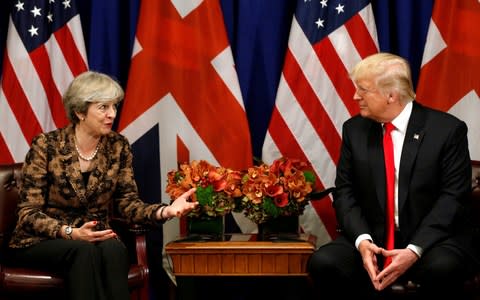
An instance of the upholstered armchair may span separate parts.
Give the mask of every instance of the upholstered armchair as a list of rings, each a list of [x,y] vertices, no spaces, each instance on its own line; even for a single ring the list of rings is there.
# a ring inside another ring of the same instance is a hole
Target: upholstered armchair
[[[0,299],[65,299],[64,292],[64,283],[62,278],[56,274],[29,269],[12,267],[5,263],[3,254],[16,221],[16,207],[19,200],[16,183],[21,175],[21,171],[22,163],[17,164],[5,165],[0,165]],[[142,299],[148,299],[148,280],[149,270],[147,264],[146,247],[144,230],[139,227],[128,227],[119,220],[116,222],[112,222],[112,226],[116,225],[115,230],[126,244],[129,250],[132,263],[129,271],[128,278],[129,287],[131,292],[131,299],[141,300]]]

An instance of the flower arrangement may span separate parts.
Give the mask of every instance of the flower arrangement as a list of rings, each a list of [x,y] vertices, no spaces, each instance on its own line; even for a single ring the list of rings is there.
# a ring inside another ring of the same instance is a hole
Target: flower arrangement
[[[203,218],[224,216],[232,211],[235,207],[235,198],[242,197],[241,188],[241,173],[227,168],[214,166],[204,160],[195,160],[188,163],[184,163],[180,165],[178,170],[173,170],[168,173],[166,192],[169,194],[172,200],[176,199],[182,194],[195,186],[196,191],[192,198],[200,203],[197,208],[189,213],[189,217]]]
[[[262,224],[271,219],[281,216],[297,216],[302,214],[315,185],[316,177],[311,170],[311,166],[307,163],[299,160],[282,157],[274,161],[270,166],[262,163],[260,165],[249,168],[242,178],[242,190],[243,196],[241,202],[241,206],[245,214],[249,219],[258,224]]]

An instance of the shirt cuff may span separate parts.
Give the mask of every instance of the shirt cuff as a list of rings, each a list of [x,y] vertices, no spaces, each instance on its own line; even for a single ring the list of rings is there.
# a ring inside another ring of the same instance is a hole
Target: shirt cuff
[[[372,237],[368,234],[363,234],[359,235],[355,241],[355,246],[357,249],[358,251],[359,244],[364,240],[366,240],[373,241]]]
[[[421,247],[411,244],[410,243],[407,247],[407,249],[409,249],[415,253],[419,258],[421,257],[423,253],[423,249]]]

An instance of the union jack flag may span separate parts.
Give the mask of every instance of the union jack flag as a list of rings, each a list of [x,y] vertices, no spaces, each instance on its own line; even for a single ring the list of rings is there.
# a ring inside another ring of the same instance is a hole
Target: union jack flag
[[[140,8],[139,19],[125,98],[120,116],[119,131],[126,136],[132,144],[136,159],[143,161],[141,169],[155,179],[158,198],[152,201],[170,202],[169,196],[165,193],[167,174],[170,170],[177,169],[179,163],[202,159],[214,164],[236,169],[244,169],[252,164],[251,144],[247,119],[219,2],[215,0],[203,1],[170,1],[142,0]],[[178,237],[182,224],[178,225],[177,218],[163,225],[164,243]],[[240,222],[244,218],[240,213],[235,216]]]
[[[418,101],[432,107],[451,113],[466,122],[469,128],[468,135],[470,155],[473,160],[480,160],[480,123],[477,118],[480,111],[480,77],[478,73],[480,66],[480,49],[477,44],[480,39],[480,32],[478,28],[480,17],[480,3],[476,1],[436,1],[434,7],[428,33],[422,64],[417,92]]]

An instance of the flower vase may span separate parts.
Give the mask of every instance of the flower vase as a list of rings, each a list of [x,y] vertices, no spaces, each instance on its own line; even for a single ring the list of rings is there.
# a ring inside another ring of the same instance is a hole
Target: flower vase
[[[204,239],[213,239],[217,240],[222,238],[224,233],[224,218],[222,215],[217,217],[187,217],[187,230],[189,235],[197,235]]]
[[[278,216],[280,217],[270,219],[265,222],[258,225],[258,239],[262,240],[295,239],[299,237],[300,230],[299,225],[299,216]]]

